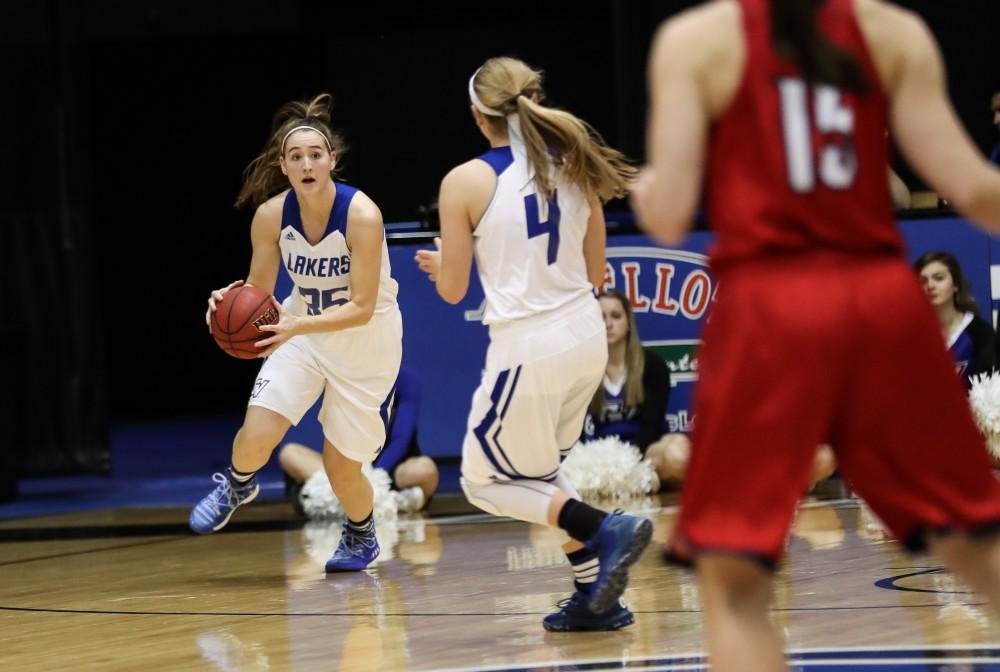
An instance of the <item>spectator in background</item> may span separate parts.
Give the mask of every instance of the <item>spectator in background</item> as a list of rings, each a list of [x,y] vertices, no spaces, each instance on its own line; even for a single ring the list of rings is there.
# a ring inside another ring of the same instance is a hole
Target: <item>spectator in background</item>
[[[439,473],[432,459],[422,454],[417,443],[417,420],[420,402],[420,380],[412,370],[404,367],[399,370],[389,420],[386,444],[372,463],[373,467],[386,470],[391,479],[398,510],[402,512],[414,512],[425,508],[438,485]],[[309,447],[296,443],[287,443],[279,453],[279,460],[287,476],[299,486],[289,487],[289,496],[297,503],[300,486],[311,476],[323,468],[322,455]]]
[[[615,436],[628,443],[635,445],[653,463],[661,482],[674,479],[677,475],[667,450],[671,443],[665,440],[665,416],[670,393],[671,382],[669,370],[662,358],[650,349],[643,348],[638,334],[634,315],[628,298],[618,291],[608,290],[599,299],[605,325],[608,349],[608,361],[602,383],[590,403],[584,429],[584,439],[593,439]]]
[[[967,387],[971,386],[971,377],[991,370],[995,365],[995,336],[992,327],[979,316],[977,305],[971,294],[971,287],[955,256],[948,252],[932,251],[924,254],[915,262],[913,267],[929,300],[934,308],[948,348],[955,362],[957,372],[962,375]]]

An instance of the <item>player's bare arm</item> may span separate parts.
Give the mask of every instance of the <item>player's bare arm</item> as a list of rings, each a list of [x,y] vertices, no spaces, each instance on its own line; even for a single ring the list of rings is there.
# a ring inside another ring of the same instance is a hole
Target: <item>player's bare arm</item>
[[[583,243],[583,253],[587,270],[587,276],[591,284],[598,289],[603,285],[606,259],[606,240],[607,236],[605,219],[602,204],[598,198],[592,197],[590,201],[591,214],[588,219],[587,228]]]
[[[483,161],[473,160],[459,166],[448,173],[442,181],[438,201],[441,235],[435,242],[438,249],[418,251],[416,259],[419,267],[435,281],[438,293],[447,303],[456,304],[464,298],[468,288],[473,256],[473,226],[481,217],[490,200],[495,183],[495,177],[491,168]]]
[[[739,8],[734,3],[723,0],[683,13],[664,25],[656,36],[649,63],[650,110],[647,134],[647,164],[633,187],[632,203],[642,226],[650,235],[667,244],[679,244],[689,230],[700,198],[709,126],[735,92],[742,66]]]
[[[907,160],[930,185],[966,216],[996,232],[1000,232],[1000,173],[989,165],[972,142],[957,117],[948,97],[944,67],[936,42],[926,25],[916,14],[876,0],[857,0],[857,11],[861,27],[874,58],[884,87],[890,98],[890,122],[893,135]]]
[[[246,284],[253,285],[273,294],[281,259],[280,249],[278,243],[281,226],[281,209],[285,193],[273,198],[258,206],[251,224],[251,234],[252,256]]]

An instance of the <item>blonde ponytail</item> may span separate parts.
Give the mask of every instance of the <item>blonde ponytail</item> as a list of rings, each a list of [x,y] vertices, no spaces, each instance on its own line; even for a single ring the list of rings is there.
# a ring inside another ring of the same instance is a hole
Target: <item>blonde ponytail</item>
[[[546,107],[539,104],[544,97],[541,71],[534,70],[518,59],[501,57],[487,60],[474,78],[475,92],[483,104],[501,113],[505,117],[486,117],[489,124],[498,129],[506,128],[506,116],[517,114],[529,162],[534,170],[536,190],[546,198],[550,198],[555,188],[553,178],[558,175],[581,188],[589,196],[605,201],[627,195],[629,183],[638,171],[626,161],[622,153],[608,146],[601,137],[590,125],[567,111]]]

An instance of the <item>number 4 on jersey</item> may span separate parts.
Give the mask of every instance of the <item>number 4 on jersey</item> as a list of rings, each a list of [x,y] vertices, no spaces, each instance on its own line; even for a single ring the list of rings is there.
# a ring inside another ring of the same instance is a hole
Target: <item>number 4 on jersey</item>
[[[817,174],[821,183],[828,188],[839,190],[851,188],[857,173],[857,160],[853,143],[854,121],[853,110],[844,104],[840,90],[830,85],[817,85],[812,88],[813,95],[812,105],[813,115],[810,119],[808,94],[810,88],[804,80],[796,78],[783,78],[778,81],[781,105],[781,114],[789,182],[796,193],[809,193],[815,190]],[[822,134],[838,134],[838,141],[821,144],[818,155],[814,154],[812,142],[813,128]]]
[[[547,264],[550,265],[556,262],[560,240],[559,229],[561,214],[557,199],[558,190],[554,190],[552,196],[547,202],[548,210],[546,221],[540,221],[538,201],[537,195],[533,193],[524,197],[528,239],[543,235],[549,234],[547,253]]]

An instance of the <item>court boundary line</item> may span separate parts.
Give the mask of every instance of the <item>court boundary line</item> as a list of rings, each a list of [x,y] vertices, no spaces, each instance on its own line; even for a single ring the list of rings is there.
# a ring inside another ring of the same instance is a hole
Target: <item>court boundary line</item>
[[[174,541],[187,538],[182,536],[172,536],[168,538],[160,538],[133,543],[67,552],[47,555],[0,562],[0,567],[22,564],[38,561],[56,559],[109,551],[145,546]]]
[[[52,607],[31,607],[0,605],[0,611],[13,611],[91,615],[132,616],[175,616],[272,617],[296,618],[303,617],[348,617],[352,618],[365,616],[385,618],[414,618],[475,617],[504,618],[544,616],[549,611],[513,612],[500,613],[490,612],[225,612],[203,611],[170,611],[75,609]],[[912,605],[831,606],[817,607],[798,607],[773,609],[770,611],[780,613],[825,611],[829,612],[875,610],[941,608],[942,604],[935,602],[926,604]],[[686,609],[668,610],[634,610],[633,614],[642,615],[702,614],[702,610]],[[957,602],[953,605],[976,607],[987,606],[988,602]]]
[[[923,653],[948,652],[1000,651],[1000,642],[993,644],[963,644],[812,647],[785,650],[785,655],[789,664],[806,667],[824,665],[835,665],[847,667],[878,664],[887,665],[906,665],[930,663],[939,664],[983,664],[1000,662],[1000,657],[958,657],[954,656],[907,658],[882,658],[878,657],[860,658],[844,658],[835,656],[845,653],[867,654],[905,652]],[[516,672],[540,670],[583,669],[598,672],[603,669],[626,669],[632,672],[672,672],[707,670],[706,652],[700,651],[691,651],[665,657],[648,656],[633,658],[601,658],[586,660],[579,659],[479,666],[441,668],[438,672]],[[825,654],[834,656],[830,658],[795,658],[800,655]]]

